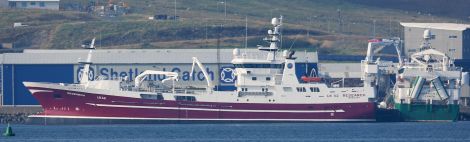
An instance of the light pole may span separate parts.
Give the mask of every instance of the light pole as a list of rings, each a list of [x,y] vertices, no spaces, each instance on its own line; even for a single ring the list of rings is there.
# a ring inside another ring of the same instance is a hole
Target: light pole
[[[219,3],[221,4],[223,3],[224,5],[224,19],[223,24],[220,24],[219,28],[216,29],[218,29],[217,32],[217,75],[220,76],[220,48],[221,40],[220,42],[221,32],[223,27],[226,21],[226,0],[225,0],[222,2],[217,2],[217,12],[219,12]],[[218,91],[220,84],[220,80],[218,80],[218,84],[216,88]]]
[[[176,0],[174,0],[174,21],[176,21]]]
[[[226,21],[227,12],[226,14],[226,0],[218,2],[217,3],[217,10],[219,13],[219,4],[224,4],[224,25]]]
[[[376,21],[374,18],[373,23],[373,38],[377,37],[376,36]]]

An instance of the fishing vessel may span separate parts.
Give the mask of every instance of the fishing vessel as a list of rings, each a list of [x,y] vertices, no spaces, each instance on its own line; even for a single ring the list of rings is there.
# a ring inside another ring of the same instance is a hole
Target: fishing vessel
[[[461,94],[462,79],[463,77],[462,68],[455,66],[452,58],[445,54],[432,48],[430,41],[433,37],[430,30],[425,30],[423,36],[424,40],[419,52],[412,54],[399,68],[397,75],[397,80],[393,90],[391,102],[393,107],[394,108],[400,111],[400,115],[404,121],[455,121],[458,119],[459,109],[459,98]]]
[[[249,122],[300,122],[323,121],[375,121],[375,113],[376,103],[374,102],[376,94],[374,80],[368,77],[364,78],[363,82],[350,86],[341,79],[337,80],[315,76],[310,78],[304,75],[304,82],[297,77],[294,51],[279,51],[278,46],[281,40],[282,17],[272,19],[273,29],[268,31],[268,37],[263,40],[269,42],[269,47],[259,46],[259,52],[264,53],[262,57],[250,55],[239,49],[234,49],[232,63],[235,68],[236,81],[235,85],[236,89],[231,91],[222,91],[214,90],[214,85],[209,78],[204,66],[196,57],[192,57],[193,63],[192,73],[198,67],[203,73],[207,82],[206,88],[195,88],[190,86],[182,87],[177,87],[179,73],[149,70],[143,72],[132,82],[126,77],[113,80],[103,80],[98,77],[91,81],[88,76],[94,47],[91,46],[86,62],[82,62],[84,67],[79,84],[28,82],[23,82],[44,109],[42,113],[30,116],[29,118],[47,121],[56,120],[63,122],[70,120],[77,121],[105,120],[106,123],[130,121],[137,122],[147,121],[154,122]],[[146,82],[145,78],[150,75],[164,75],[167,77],[161,82]]]

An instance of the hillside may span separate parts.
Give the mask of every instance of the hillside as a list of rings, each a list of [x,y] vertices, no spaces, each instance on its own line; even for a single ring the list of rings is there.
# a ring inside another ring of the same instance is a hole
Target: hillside
[[[248,20],[248,43],[250,47],[265,43],[261,41],[270,25],[270,18],[282,14],[285,19],[283,47],[298,50],[318,50],[324,54],[364,54],[366,46],[366,40],[374,36],[380,37],[401,36],[400,21],[415,22],[452,22],[459,19],[450,16],[442,15],[432,16],[410,12],[404,8],[400,9],[395,5],[386,7],[372,3],[338,0],[292,0],[288,1],[282,0],[259,1],[247,0],[197,0],[176,0],[176,14],[181,18],[176,21],[171,20],[163,21],[148,20],[148,17],[158,14],[175,15],[175,0],[123,0],[130,6],[129,14],[116,17],[103,17],[96,14],[90,14],[83,12],[89,1],[85,0],[61,0],[62,11],[30,10],[0,9],[0,43],[15,43],[15,48],[20,49],[30,48],[53,49],[62,49],[79,48],[83,44],[89,42],[93,37],[97,38],[98,48],[218,48],[244,47],[245,25],[245,16]],[[23,22],[28,27],[12,28],[13,22]],[[94,1],[104,4],[108,1]]]

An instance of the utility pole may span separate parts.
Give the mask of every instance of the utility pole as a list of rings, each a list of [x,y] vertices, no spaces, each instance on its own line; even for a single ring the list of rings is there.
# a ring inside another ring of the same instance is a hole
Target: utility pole
[[[373,38],[377,37],[376,36],[376,21],[374,18],[373,23]]]
[[[338,17],[338,32],[341,33],[342,31],[342,23],[341,14],[341,10],[339,9],[337,9]]]
[[[226,12],[227,9],[226,4],[226,0],[224,0],[224,25],[226,23],[227,11]]]
[[[176,13],[176,0],[174,0],[174,21],[178,20],[177,19],[176,16],[177,18]]]

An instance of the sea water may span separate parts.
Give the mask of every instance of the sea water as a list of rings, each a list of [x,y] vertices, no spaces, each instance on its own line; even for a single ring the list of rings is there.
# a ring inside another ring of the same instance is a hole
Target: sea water
[[[450,123],[446,122],[430,123],[401,122],[399,123],[257,123],[235,124],[172,124],[120,125],[52,125],[48,126],[40,125],[11,125],[16,136],[12,137],[0,136],[0,142],[16,142],[20,141],[41,142],[67,141],[86,142],[91,142],[95,141],[102,142],[135,142],[146,141],[150,142],[159,141],[169,142],[188,141],[199,141],[203,142],[210,141],[277,141],[281,142],[288,141],[337,141],[341,142],[346,141],[404,141],[470,141],[470,122],[458,122]],[[0,125],[2,133],[5,131],[6,125]]]

